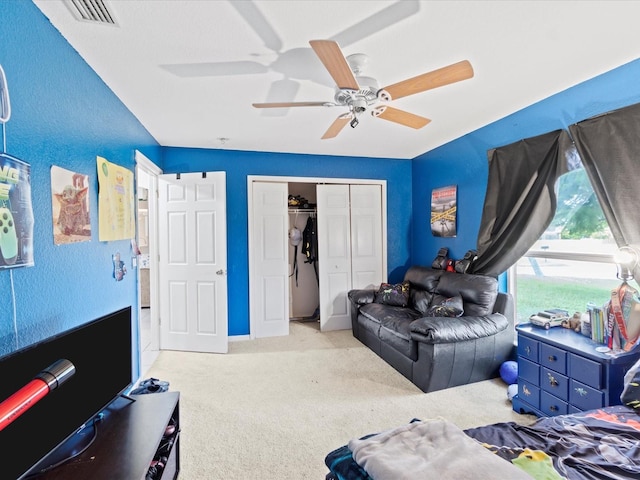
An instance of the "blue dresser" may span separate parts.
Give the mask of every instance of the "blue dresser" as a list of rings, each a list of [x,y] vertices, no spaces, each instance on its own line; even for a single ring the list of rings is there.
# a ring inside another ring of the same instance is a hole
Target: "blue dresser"
[[[640,352],[613,355],[609,353],[598,352],[596,348],[603,346],[580,334],[568,329],[557,327],[548,330],[526,323],[516,327],[518,335],[518,394],[513,399],[513,410],[519,413],[530,413],[539,416],[550,416],[574,413],[610,405],[620,404],[620,398],[625,373],[640,357]]]

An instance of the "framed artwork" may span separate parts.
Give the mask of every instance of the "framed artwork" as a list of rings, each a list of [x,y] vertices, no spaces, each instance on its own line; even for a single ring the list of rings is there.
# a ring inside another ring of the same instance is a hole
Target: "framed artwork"
[[[31,180],[30,165],[17,158],[5,153],[0,153],[0,269],[4,269],[34,265],[33,254],[33,233],[34,221],[31,194]]]
[[[104,158],[97,156],[97,166],[99,186],[99,241],[110,241],[135,238],[135,207],[134,176],[133,172],[119,165],[109,162]]]
[[[453,185],[432,190],[431,203],[431,229],[433,236],[440,237],[456,237],[457,233],[457,224],[456,220],[457,206],[457,186]]]
[[[51,166],[52,205],[53,219],[53,231],[54,243],[57,245],[87,241],[91,241],[91,226],[89,208],[89,188],[88,175],[84,175],[55,166]]]

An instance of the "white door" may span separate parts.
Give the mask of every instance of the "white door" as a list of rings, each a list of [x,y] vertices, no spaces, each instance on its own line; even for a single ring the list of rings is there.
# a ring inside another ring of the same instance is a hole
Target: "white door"
[[[159,176],[159,266],[160,348],[165,349],[221,353],[228,352],[226,212],[226,172],[205,172],[164,175]]]
[[[320,323],[322,331],[351,328],[350,305],[347,294],[349,290],[357,288],[377,288],[385,278],[384,265],[382,199],[382,189],[380,185],[317,185],[318,205],[318,258],[320,293]]]
[[[317,185],[317,222],[320,318],[320,326],[322,331],[347,329],[351,326],[349,303],[347,295],[352,283],[351,254],[350,240],[351,236],[350,205],[349,185]]]
[[[252,217],[250,221],[253,248],[249,251],[252,282],[250,286],[252,330],[257,338],[263,337],[289,335],[289,283],[288,260],[288,183],[252,182]]]
[[[351,224],[351,241],[352,289],[378,288],[381,282],[385,281],[383,274],[383,240],[382,217],[382,190],[380,185],[350,185],[351,206],[350,210]]]

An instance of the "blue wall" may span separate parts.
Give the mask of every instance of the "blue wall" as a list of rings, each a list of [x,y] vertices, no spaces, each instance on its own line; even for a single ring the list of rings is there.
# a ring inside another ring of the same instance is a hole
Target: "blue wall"
[[[401,281],[410,260],[411,216],[411,185],[407,180],[411,174],[411,162],[391,159],[357,158],[215,150],[172,148],[163,148],[163,168],[165,173],[180,173],[204,171],[226,171],[227,181],[228,279],[229,335],[249,334],[248,261],[248,230],[247,175],[258,175],[335,178],[381,179],[387,181],[388,249],[387,262],[390,282]]]
[[[440,147],[415,158],[412,163],[413,200],[413,212],[412,262],[419,264],[430,264],[440,247],[448,247],[452,258],[462,258],[467,250],[475,248],[480,224],[488,174],[487,150],[526,138],[563,128],[598,114],[640,102],[640,59],[566,90]],[[458,237],[448,239],[431,236],[429,212],[431,189],[454,184],[458,185]]]
[[[160,160],[160,147],[146,130],[31,2],[25,1],[1,1],[0,6],[0,62],[7,76],[13,114],[6,126],[6,152],[31,164],[31,182],[34,219],[34,266],[0,271],[0,291],[3,297],[0,312],[0,355],[129,305],[137,305],[135,273],[131,267],[131,247],[129,241],[98,242],[98,222],[96,156],[101,156],[130,169],[134,169],[134,150],[138,149],[155,162]],[[89,176],[90,208],[92,235],[91,241],[57,246],[53,242],[52,210],[50,168],[54,165]],[[114,281],[112,255],[119,251],[128,266],[128,273],[122,282]],[[14,334],[14,307],[18,334]],[[15,293],[15,305],[12,300],[12,288]]]

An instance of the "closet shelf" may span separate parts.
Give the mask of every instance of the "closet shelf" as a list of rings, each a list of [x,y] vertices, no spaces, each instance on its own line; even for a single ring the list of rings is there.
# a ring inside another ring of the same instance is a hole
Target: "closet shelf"
[[[288,208],[289,213],[301,213],[316,212],[316,208]]]

